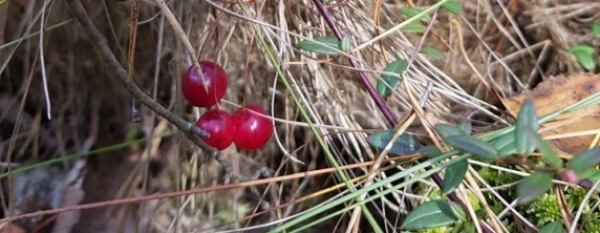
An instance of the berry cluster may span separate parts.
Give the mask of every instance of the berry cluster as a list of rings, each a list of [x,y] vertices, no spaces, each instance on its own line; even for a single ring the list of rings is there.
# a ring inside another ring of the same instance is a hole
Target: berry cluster
[[[196,122],[196,126],[208,132],[210,136],[202,139],[208,145],[222,151],[233,143],[240,149],[249,151],[253,151],[263,147],[273,134],[272,121],[260,115],[269,115],[266,111],[259,106],[247,104],[236,110],[232,116],[224,110],[216,109],[211,109],[204,113]],[[220,101],[226,92],[228,83],[226,74],[222,67],[212,62],[206,61],[198,61],[206,83],[206,89],[201,76],[197,73],[194,66],[190,66],[183,76],[182,85],[183,95],[190,104],[197,107],[209,107],[214,105]]]

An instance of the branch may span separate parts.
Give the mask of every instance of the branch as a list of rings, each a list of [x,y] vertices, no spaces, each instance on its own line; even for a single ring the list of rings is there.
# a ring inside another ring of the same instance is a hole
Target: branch
[[[174,125],[180,130],[186,134],[187,138],[200,148],[205,151],[223,167],[225,171],[225,184],[229,183],[233,171],[231,167],[218,150],[211,147],[198,138],[210,136],[207,132],[197,127],[191,123],[175,115],[154,100],[140,89],[129,77],[124,67],[120,64],[108,45],[107,40],[93,23],[79,0],[65,0],[69,7],[72,13],[83,28],[93,44],[109,68],[115,75],[132,97],[136,101],[146,106],[159,115],[167,120]]]

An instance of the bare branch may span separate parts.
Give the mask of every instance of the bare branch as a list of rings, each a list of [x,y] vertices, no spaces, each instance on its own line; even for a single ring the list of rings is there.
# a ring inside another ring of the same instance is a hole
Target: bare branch
[[[205,151],[213,158],[218,161],[225,171],[225,184],[229,183],[231,177],[233,172],[232,168],[217,149],[211,147],[202,141],[199,137],[207,137],[208,133],[204,130],[200,129],[193,124],[175,115],[161,105],[156,102],[148,95],[141,90],[129,77],[124,67],[120,64],[115,56],[109,48],[107,40],[93,23],[79,0],[65,0],[69,7],[72,13],[83,28],[93,44],[109,68],[115,75],[133,98],[136,101],[148,107],[153,111],[170,122],[187,135],[188,139]]]

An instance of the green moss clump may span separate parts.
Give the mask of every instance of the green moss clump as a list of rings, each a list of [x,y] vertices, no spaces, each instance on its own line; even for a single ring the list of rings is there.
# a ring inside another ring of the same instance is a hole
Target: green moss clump
[[[537,199],[536,199],[530,204],[528,209],[526,210],[528,214],[531,214],[535,216],[537,220],[536,223],[538,226],[542,226],[554,221],[562,221],[562,219],[556,195],[546,193]]]

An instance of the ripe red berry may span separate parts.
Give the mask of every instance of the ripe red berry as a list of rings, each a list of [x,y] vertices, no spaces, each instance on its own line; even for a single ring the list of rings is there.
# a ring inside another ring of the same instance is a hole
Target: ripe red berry
[[[234,138],[234,142],[237,147],[243,150],[251,151],[256,150],[264,146],[271,137],[273,133],[272,122],[267,118],[258,114],[268,116],[268,113],[263,109],[254,105],[246,105],[237,110],[233,115],[233,120],[236,130]]]
[[[187,71],[184,73],[182,81],[182,87],[183,95],[190,104],[197,107],[208,107],[213,105],[220,101],[225,94],[228,84],[227,77],[225,72],[222,67],[215,63],[207,61],[198,61],[207,84],[208,92],[206,90],[203,85],[202,76],[198,75],[193,65],[189,67]]]
[[[213,109],[206,112],[200,117],[196,123],[196,126],[206,131],[210,134],[209,137],[201,138],[202,140],[210,146],[215,148],[219,150],[222,150],[228,147],[232,144],[234,138],[235,130],[233,119],[231,115],[227,112],[222,110],[217,109]]]

